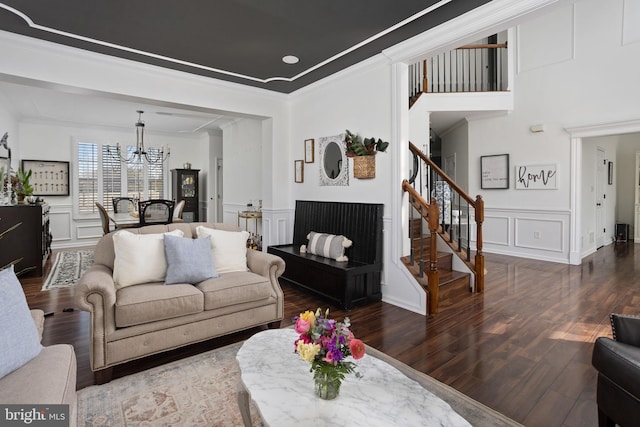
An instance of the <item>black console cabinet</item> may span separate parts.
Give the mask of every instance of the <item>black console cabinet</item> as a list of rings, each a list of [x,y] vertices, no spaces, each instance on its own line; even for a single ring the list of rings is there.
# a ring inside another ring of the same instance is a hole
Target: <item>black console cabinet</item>
[[[199,222],[199,207],[198,176],[199,170],[195,169],[172,169],[172,196],[176,203],[184,199],[185,201],[182,218],[184,222]]]
[[[22,205],[0,206],[0,256],[0,268],[13,264],[16,274],[20,276],[43,276],[43,267],[50,253],[51,235],[49,228],[49,205]]]

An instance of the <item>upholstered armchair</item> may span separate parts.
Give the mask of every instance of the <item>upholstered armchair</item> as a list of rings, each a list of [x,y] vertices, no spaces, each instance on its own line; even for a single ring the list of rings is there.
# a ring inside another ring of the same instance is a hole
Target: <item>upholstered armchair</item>
[[[638,425],[640,418],[640,317],[615,314],[610,315],[613,333],[613,340],[607,337],[599,337],[595,343],[592,358],[592,364],[598,370],[597,391],[598,419],[600,427],[612,427],[617,424],[622,427]]]

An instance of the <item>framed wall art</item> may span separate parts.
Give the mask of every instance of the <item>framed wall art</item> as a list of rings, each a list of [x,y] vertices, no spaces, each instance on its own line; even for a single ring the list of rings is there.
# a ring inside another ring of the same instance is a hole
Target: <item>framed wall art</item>
[[[305,163],[314,163],[314,139],[307,139],[304,141],[305,145],[305,160],[304,158]]]
[[[22,160],[21,167],[23,171],[32,170],[32,175],[29,182],[34,189],[33,196],[67,196],[70,194],[69,185],[69,162],[65,161]]]
[[[515,189],[529,190],[557,189],[557,164],[520,165],[515,166],[516,179],[515,184]]]
[[[481,189],[509,189],[509,154],[501,154],[497,155],[481,156]]]
[[[304,164],[303,160],[295,160],[294,163],[294,182],[297,183],[303,183],[304,179]]]

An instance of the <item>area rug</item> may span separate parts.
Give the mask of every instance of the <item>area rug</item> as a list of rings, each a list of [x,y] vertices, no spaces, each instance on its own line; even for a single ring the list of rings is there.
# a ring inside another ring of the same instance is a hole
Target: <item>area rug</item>
[[[177,361],[112,381],[104,385],[87,387],[78,391],[78,426],[108,426],[112,427],[135,426],[145,427],[168,426],[243,426],[237,399],[237,393],[241,386],[240,373],[235,357],[241,342]],[[450,387],[374,349],[367,346],[367,354],[387,362],[451,405],[453,409],[476,427],[522,427],[520,424],[474,400]],[[251,401],[250,410],[253,427],[264,426],[255,405]]]
[[[237,402],[237,392],[240,385],[240,374],[235,358],[236,354],[242,343],[234,344],[111,381],[103,385],[87,387],[78,391],[78,426],[107,426],[111,427],[134,426],[154,427],[159,426],[207,426],[234,427],[244,425]],[[256,409],[252,404],[250,409],[254,427],[260,427],[262,423]]]
[[[87,269],[93,264],[94,256],[93,250],[79,250],[75,251],[69,251],[59,252],[56,257],[54,264],[49,274],[44,283],[42,290],[47,290],[56,289],[74,286],[86,269]]]

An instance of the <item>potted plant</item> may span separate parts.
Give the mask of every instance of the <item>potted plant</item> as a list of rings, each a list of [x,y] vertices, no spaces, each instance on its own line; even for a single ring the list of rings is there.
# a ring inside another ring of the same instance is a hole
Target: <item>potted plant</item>
[[[30,184],[30,179],[32,175],[32,170],[30,169],[26,172],[19,168],[16,175],[17,181],[15,185],[14,190],[16,193],[19,204],[24,204],[25,196],[30,196],[33,192],[33,188]]]
[[[379,138],[363,138],[359,135],[351,133],[349,130],[346,130],[345,138],[346,150],[345,156],[354,158],[354,177],[362,179],[375,178],[375,154],[378,152],[385,152],[390,142],[383,141]]]

